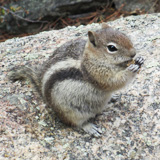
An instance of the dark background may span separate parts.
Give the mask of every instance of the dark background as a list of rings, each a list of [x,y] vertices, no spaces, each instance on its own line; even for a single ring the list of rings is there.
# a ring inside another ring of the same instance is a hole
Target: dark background
[[[7,39],[14,37],[19,36],[19,37],[37,33],[46,30],[56,29],[60,29],[65,27],[69,25],[72,26],[76,26],[89,24],[94,22],[97,23],[105,22],[117,19],[121,16],[137,15],[142,14],[160,12],[160,0],[100,0],[0,0],[0,41],[4,41]]]

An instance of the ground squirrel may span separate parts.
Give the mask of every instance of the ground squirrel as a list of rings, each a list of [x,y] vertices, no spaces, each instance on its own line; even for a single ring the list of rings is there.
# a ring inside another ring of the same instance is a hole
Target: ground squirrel
[[[55,50],[52,56],[46,61],[42,67],[35,70],[29,67],[23,66],[13,68],[9,75],[9,79],[13,81],[13,82],[18,80],[29,79],[41,96],[46,104],[50,106],[60,119],[66,124],[81,128],[88,133],[98,137],[102,131],[93,124],[88,122],[89,119],[102,112],[107,106],[113,92],[125,86],[133,79],[143,63],[143,58],[139,57],[134,59],[135,63],[128,66],[126,65],[136,56],[136,52],[131,41],[125,34],[113,29],[103,22],[102,28],[94,32],[92,31],[88,31],[88,40],[79,39],[65,43],[65,44]]]

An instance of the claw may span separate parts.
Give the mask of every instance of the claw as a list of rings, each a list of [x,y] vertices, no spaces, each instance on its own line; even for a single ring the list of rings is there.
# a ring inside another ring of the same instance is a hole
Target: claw
[[[135,64],[131,64],[128,68],[130,71],[134,72],[138,72],[141,67],[141,66],[144,62],[144,59],[141,57],[137,57],[135,60]]]
[[[83,130],[91,135],[95,136],[96,137],[100,137],[102,133],[101,129],[99,128],[95,125],[91,123],[88,123],[82,126]]]
[[[117,102],[120,98],[121,96],[119,94],[116,94],[112,95],[112,96],[110,100],[110,102]]]
[[[135,64],[140,65],[140,66],[144,63],[144,59],[141,57],[137,57],[135,60]]]
[[[128,68],[129,70],[133,72],[137,72],[139,70],[140,66],[136,64],[131,64]]]

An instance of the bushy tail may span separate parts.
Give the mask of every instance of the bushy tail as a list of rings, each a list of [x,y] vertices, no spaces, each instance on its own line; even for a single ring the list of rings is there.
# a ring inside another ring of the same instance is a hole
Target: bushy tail
[[[28,67],[22,66],[18,66],[20,67],[16,67],[11,70],[8,75],[9,80],[11,80],[13,82],[20,80],[20,81],[23,80],[29,80],[33,85],[40,95],[41,96],[42,96],[41,89],[41,84],[39,78],[40,80],[40,78],[37,72],[34,70]]]

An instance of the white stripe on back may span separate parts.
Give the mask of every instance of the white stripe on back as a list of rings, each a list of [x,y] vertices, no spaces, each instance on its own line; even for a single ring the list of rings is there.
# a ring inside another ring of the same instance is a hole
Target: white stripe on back
[[[48,69],[45,73],[42,80],[42,93],[44,97],[44,89],[45,91],[44,87],[46,83],[53,74],[59,71],[66,69],[71,68],[73,67],[78,69],[79,68],[80,68],[81,61],[80,60],[76,60],[71,58],[69,58],[63,61],[58,62],[55,64],[54,64],[49,68]]]

